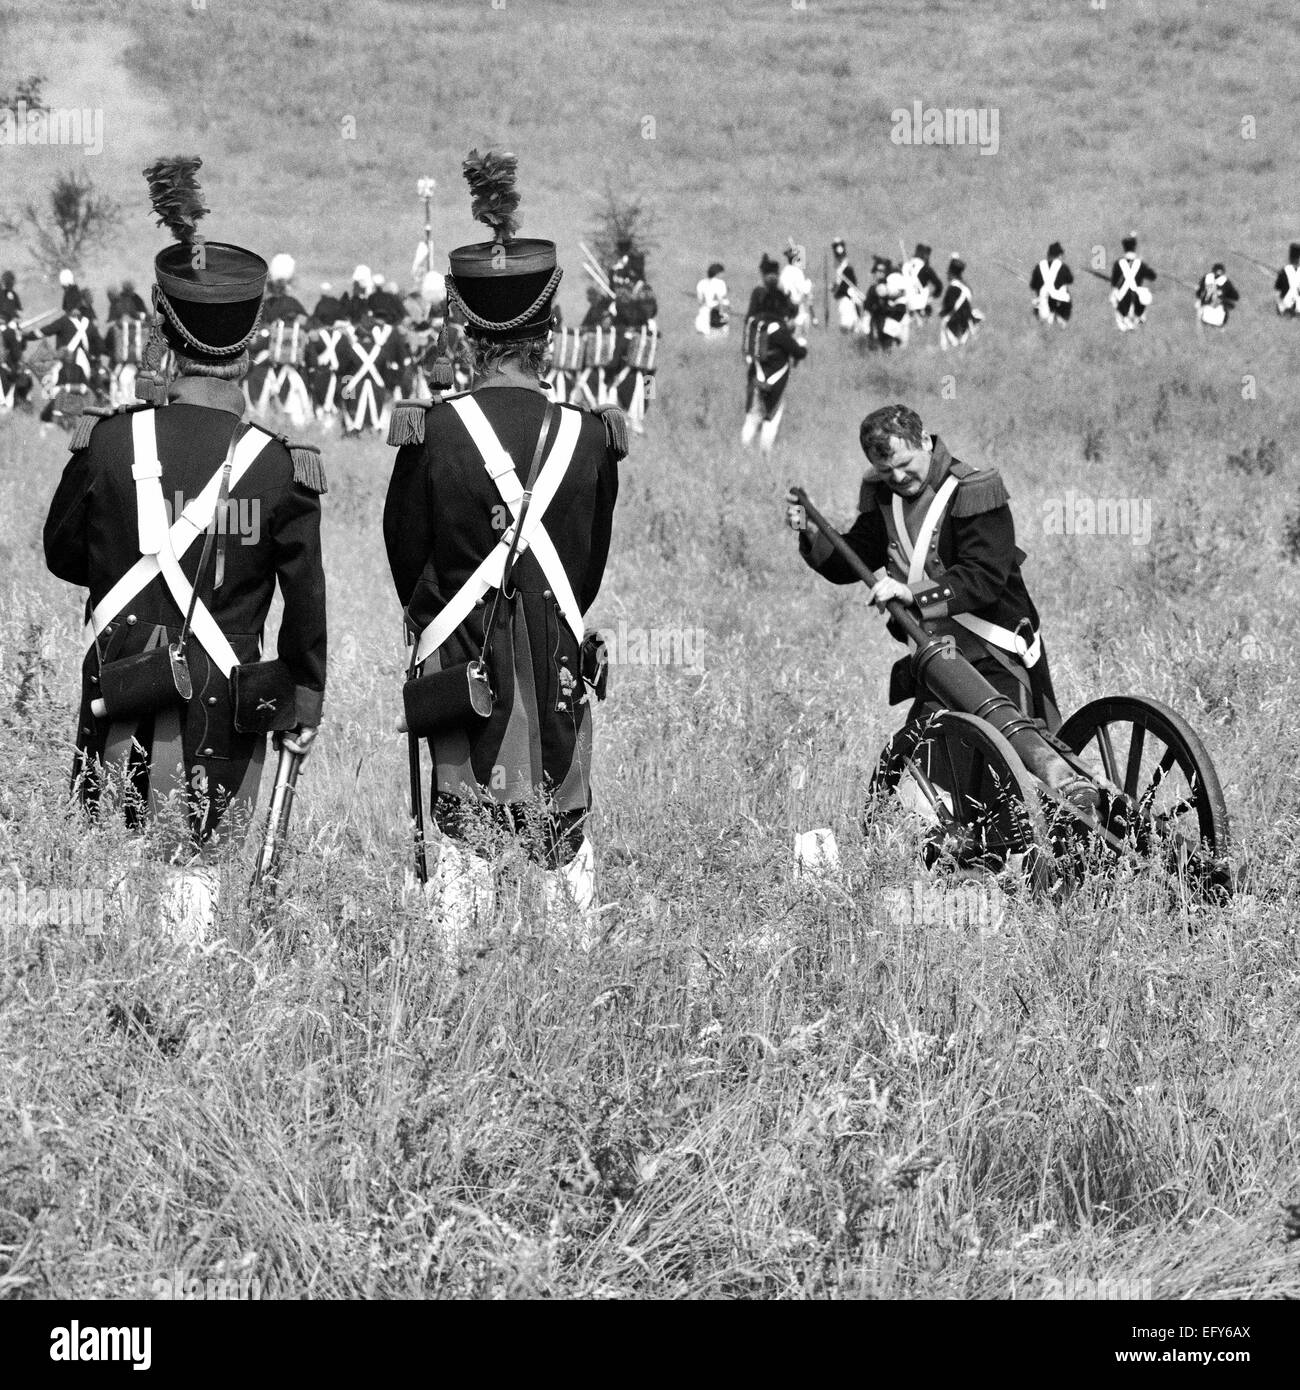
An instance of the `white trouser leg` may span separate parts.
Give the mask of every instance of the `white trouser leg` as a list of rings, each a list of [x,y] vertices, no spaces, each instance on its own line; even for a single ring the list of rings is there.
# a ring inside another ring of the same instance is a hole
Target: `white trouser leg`
[[[753,443],[763,422],[763,413],[761,407],[755,410],[751,410],[746,414],[742,427],[741,440],[742,446],[747,447]]]
[[[574,859],[561,868],[543,872],[547,926],[558,928],[575,945],[587,950],[594,944],[595,934],[591,928],[589,914],[595,898],[595,879],[594,848],[585,836]]]
[[[782,401],[771,420],[763,420],[760,429],[760,448],[764,454],[770,454],[775,443],[784,409],[784,402]]]
[[[167,867],[164,872],[164,881],[159,907],[159,924],[162,931],[174,940],[192,945],[200,945],[214,935],[220,888],[219,876],[215,868],[195,865],[188,867]]]
[[[437,841],[438,859],[426,889],[434,922],[449,960],[453,960],[460,948],[492,912],[495,900],[493,873],[488,862],[444,836]]]

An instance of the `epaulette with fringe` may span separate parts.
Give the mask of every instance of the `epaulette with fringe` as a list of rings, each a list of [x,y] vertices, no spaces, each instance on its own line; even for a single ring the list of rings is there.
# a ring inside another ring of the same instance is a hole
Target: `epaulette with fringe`
[[[387,440],[389,446],[402,447],[408,444],[423,444],[425,437],[425,424],[427,409],[436,402],[424,400],[399,400],[393,406]]]
[[[120,414],[126,414],[149,407],[143,402],[135,402],[116,407],[88,406],[81,412],[76,426],[70,437],[69,450],[75,452],[88,447],[93,429],[100,420]]]
[[[982,470],[970,465],[956,463],[949,471],[961,480],[953,498],[949,513],[955,518],[963,518],[994,510],[1009,503],[1010,497],[997,469]]]
[[[284,439],[285,444],[289,451],[293,467],[293,478],[295,482],[318,495],[327,493],[328,489],[319,447],[295,441]]]
[[[600,417],[604,426],[608,450],[617,462],[627,458],[629,450],[629,443],[626,416],[619,406],[611,404],[597,407],[594,413]]]

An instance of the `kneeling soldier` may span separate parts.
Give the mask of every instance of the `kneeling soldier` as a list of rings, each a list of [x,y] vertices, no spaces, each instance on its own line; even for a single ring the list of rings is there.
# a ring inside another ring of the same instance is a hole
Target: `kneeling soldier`
[[[924,433],[919,415],[901,404],[869,413],[860,426],[860,442],[871,466],[862,483],[858,516],[843,538],[869,568],[888,571],[871,590],[870,601],[880,606],[894,599],[914,608],[930,633],[951,636],[964,656],[995,689],[1053,732],[1061,725],[1036,611],[1020,572],[1025,555],[1017,546],[1008,494],[997,470],[982,470],[954,458],[938,436]],[[936,707],[928,691],[915,685],[909,658],[902,658],[891,671],[890,704],[914,697],[905,722],[883,759],[876,780],[892,786],[924,720]],[[800,550],[806,562],[834,584],[857,582],[860,576],[804,516],[802,506],[790,505],[787,522],[800,533]],[[1096,790],[1044,743],[1039,763],[1028,770],[1084,810],[1096,810]]]
[[[258,323],[268,265],[247,249],[199,238],[194,224],[205,213],[195,176],[200,160],[160,161],[147,170],[155,211],[178,240],[156,257],[155,321],[136,391],[160,405],[87,412],[71,442],[72,453],[48,513],[44,536],[47,565],[57,576],[89,590],[75,776],[87,806],[97,808],[109,766],[126,774],[128,824],[138,825],[175,791],[187,812],[186,832],[174,847],[165,915],[190,938],[204,934],[215,910],[215,872],[202,866],[203,851],[235,808],[251,816],[269,731],[292,751],[306,753],[320,723],[326,667],[325,585],[320,550],[320,501],[326,486],[318,453],[243,423],[247,347]],[[278,580],[284,604],[276,661],[260,661],[262,632]],[[179,375],[167,390],[159,370],[169,347]]]
[[[494,897],[493,876],[487,859],[472,852],[479,817],[519,838],[526,852],[547,874],[547,897],[558,908],[589,908],[594,894],[593,852],[584,830],[591,803],[591,693],[604,693],[596,671],[595,643],[584,639],[583,615],[598,594],[608,553],[620,461],[627,448],[622,414],[610,407],[602,417],[549,401],[542,382],[554,293],[560,278],[554,242],[515,238],[514,156],[490,153],[465,160],[475,217],[493,229],[495,239],[451,251],[448,300],[463,316],[474,359],[474,389],[436,403],[407,403],[394,413],[389,442],[400,446],[387,496],[384,529],[390,567],[415,651],[404,700],[413,756],[413,810],[420,816],[419,737],[427,737],[434,765],[433,818],[441,835],[434,881],[447,947],[451,953]]]

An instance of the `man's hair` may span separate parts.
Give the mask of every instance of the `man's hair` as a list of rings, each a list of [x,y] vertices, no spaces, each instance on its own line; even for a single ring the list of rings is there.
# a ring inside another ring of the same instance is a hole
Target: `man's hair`
[[[507,342],[493,341],[475,336],[472,329],[466,332],[473,359],[472,369],[475,383],[498,372],[500,363],[509,357],[518,358],[518,364],[525,373],[540,377],[545,369],[546,358],[550,348],[549,330],[536,337]]]
[[[206,377],[234,381],[242,380],[250,369],[251,361],[249,351],[245,350],[236,356],[220,360],[210,359],[201,361],[189,356],[173,347],[174,375],[180,377]]]
[[[889,453],[891,437],[897,437],[913,448],[919,448],[922,443],[923,432],[921,419],[915,411],[901,404],[895,404],[875,410],[866,416],[860,425],[860,443],[864,453],[870,457],[874,451],[883,454]]]

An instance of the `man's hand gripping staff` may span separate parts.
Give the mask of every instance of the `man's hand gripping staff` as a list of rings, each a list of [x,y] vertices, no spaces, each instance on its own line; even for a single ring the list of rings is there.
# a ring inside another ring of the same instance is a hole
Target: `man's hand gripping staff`
[[[928,690],[942,704],[985,720],[1005,736],[1030,773],[1043,783],[1054,801],[1097,833],[1107,833],[1099,822],[1099,800],[1095,784],[1071,753],[1049,741],[1036,721],[1026,717],[1012,701],[995,689],[961,653],[952,637],[932,635],[909,607],[912,597],[907,586],[883,573],[871,570],[815,506],[802,487],[792,487],[787,497],[787,524],[799,532],[811,521],[849,566],[871,587],[870,600],[885,611],[914,647],[912,666],[918,686]]]

